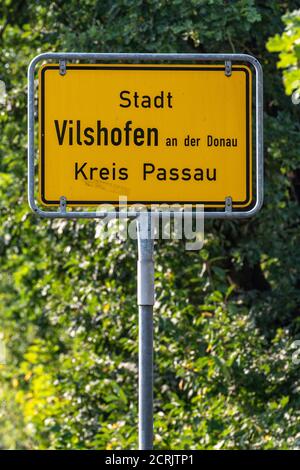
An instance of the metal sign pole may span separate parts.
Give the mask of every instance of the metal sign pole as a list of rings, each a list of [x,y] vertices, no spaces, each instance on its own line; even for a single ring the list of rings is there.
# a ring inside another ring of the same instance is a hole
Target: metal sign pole
[[[139,450],[151,450],[153,447],[153,316],[154,294],[154,273],[153,250],[154,243],[151,231],[151,213],[142,213],[137,220],[138,254],[137,279],[137,294],[139,310]]]

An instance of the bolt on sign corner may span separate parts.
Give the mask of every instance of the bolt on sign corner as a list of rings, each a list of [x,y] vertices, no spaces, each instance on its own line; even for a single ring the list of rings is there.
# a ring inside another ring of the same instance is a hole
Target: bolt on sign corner
[[[40,112],[39,117],[40,142],[39,183],[40,202],[47,206],[58,206],[63,195],[70,206],[93,206],[104,203],[119,205],[120,196],[126,197],[129,204],[137,203],[150,204],[162,203],[203,204],[206,211],[225,209],[226,198],[232,197],[232,211],[244,211],[253,207],[252,150],[252,120],[251,116],[252,82],[251,68],[243,65],[233,65],[231,76],[226,76],[224,65],[105,65],[101,64],[87,65],[71,64],[66,66],[66,73],[62,75],[58,64],[41,66],[39,73]]]

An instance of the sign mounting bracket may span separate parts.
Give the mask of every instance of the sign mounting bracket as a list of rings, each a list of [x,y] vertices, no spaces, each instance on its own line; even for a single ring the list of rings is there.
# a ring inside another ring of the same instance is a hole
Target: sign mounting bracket
[[[64,214],[68,211],[65,210],[67,209],[66,205],[67,207],[67,201],[65,196],[61,196],[60,199],[60,212]]]
[[[232,212],[232,199],[229,195],[227,198],[226,196],[225,203],[225,211],[228,212]]]
[[[225,62],[225,74],[228,78],[229,77],[232,75],[232,62],[228,60],[226,61]]]
[[[60,60],[59,61],[59,71],[60,75],[65,75],[66,73],[66,60],[62,59]]]

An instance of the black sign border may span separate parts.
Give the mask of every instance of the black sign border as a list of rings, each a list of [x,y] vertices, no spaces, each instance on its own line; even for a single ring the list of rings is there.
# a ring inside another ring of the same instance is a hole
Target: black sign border
[[[232,201],[232,208],[233,212],[249,210],[256,204],[252,193],[252,199],[250,199],[250,134],[251,130],[250,121],[250,102],[251,98],[250,93],[250,69],[246,66],[232,66],[233,71],[241,71],[245,73],[246,77],[246,199],[243,201]],[[40,198],[41,202],[47,206],[56,206],[60,204],[59,200],[47,200],[45,196],[45,99],[45,74],[47,70],[59,70],[59,65],[47,64],[41,70],[41,81],[40,126],[41,124],[40,132],[41,144],[40,149],[41,153],[40,157],[41,165]],[[171,70],[176,71],[180,70],[197,71],[201,70],[208,71],[219,71],[225,74],[225,66],[181,66],[175,67],[172,65],[161,66],[125,65],[77,65],[67,65],[66,70],[141,70],[145,71],[150,70]],[[140,204],[150,205],[161,204],[184,204],[189,205],[203,204],[205,211],[214,212],[222,209],[222,204],[225,209],[225,201],[141,201],[127,201],[127,205]],[[84,205],[94,206],[102,204],[110,204],[115,205],[118,210],[119,206],[117,201],[107,201],[103,200],[97,201],[67,200],[67,204],[79,206]],[[221,206],[220,207],[206,208],[207,205]],[[235,206],[242,206],[240,209]]]

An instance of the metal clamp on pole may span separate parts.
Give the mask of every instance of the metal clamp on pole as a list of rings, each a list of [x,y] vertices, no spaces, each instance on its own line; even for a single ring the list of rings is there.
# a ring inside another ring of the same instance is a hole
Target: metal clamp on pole
[[[66,197],[62,196],[60,198],[60,212],[62,213],[66,213],[66,203],[67,205]]]
[[[227,60],[225,62],[225,74],[228,78],[229,77],[232,75],[232,65],[231,61]]]
[[[232,212],[232,198],[233,197],[229,196],[225,198],[225,212]]]
[[[66,208],[67,202],[66,197],[62,196],[60,198],[60,212],[62,213],[66,213]]]
[[[66,60],[62,59],[60,60],[59,61],[59,71],[60,75],[65,75],[66,73]]]
[[[151,213],[142,213],[137,220],[138,253],[137,293],[139,309],[139,450],[151,450],[153,447],[153,316],[154,294],[154,273],[153,250],[154,245],[152,233]]]

